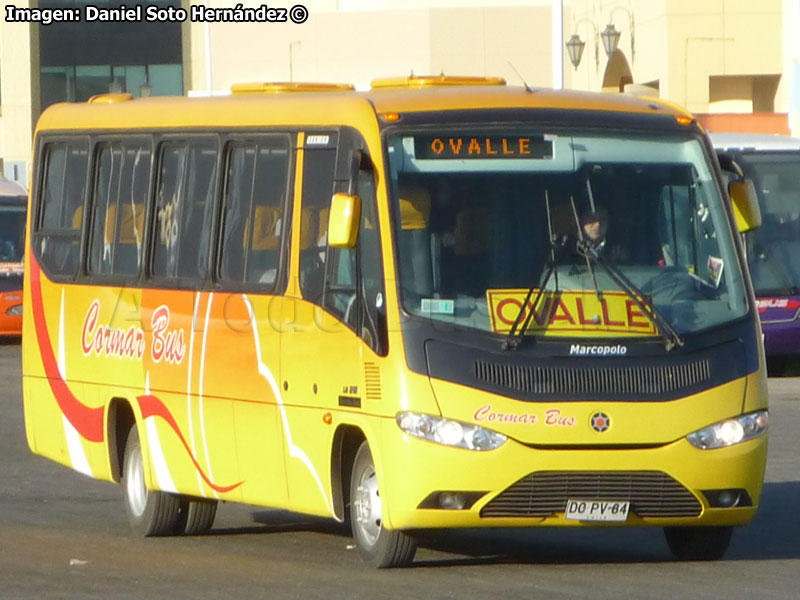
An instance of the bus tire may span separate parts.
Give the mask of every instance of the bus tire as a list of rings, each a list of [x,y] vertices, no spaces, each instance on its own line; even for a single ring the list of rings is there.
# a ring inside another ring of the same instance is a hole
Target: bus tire
[[[720,559],[725,553],[731,541],[733,530],[732,526],[701,526],[689,527],[665,527],[664,531],[667,543],[674,556],[679,560],[698,561],[708,561]]]
[[[417,546],[417,540],[403,531],[385,529],[382,524],[382,504],[374,464],[368,444],[364,441],[359,448],[354,459],[350,487],[350,519],[353,537],[360,556],[368,564],[377,568],[399,567],[409,564],[413,559]]]
[[[129,432],[124,455],[121,484],[128,520],[134,532],[143,536],[161,536],[173,534],[180,512],[180,499],[177,495],[159,491],[147,490],[145,483],[142,449],[137,427],[135,424]]]
[[[180,503],[180,516],[177,523],[176,534],[196,535],[203,534],[210,530],[213,524],[219,502],[215,500],[182,496]]]

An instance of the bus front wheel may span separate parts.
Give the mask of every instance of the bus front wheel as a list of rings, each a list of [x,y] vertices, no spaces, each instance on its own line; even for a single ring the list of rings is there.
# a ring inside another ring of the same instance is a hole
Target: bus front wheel
[[[166,492],[148,490],[145,483],[142,449],[137,426],[133,425],[129,433],[125,450],[121,482],[128,520],[134,532],[144,536],[162,536],[174,534],[180,513],[180,497]]]
[[[397,567],[409,564],[413,559],[417,546],[416,540],[411,536],[399,530],[387,530],[382,525],[382,503],[374,464],[368,444],[364,441],[357,452],[354,460],[350,488],[350,518],[353,536],[360,555],[365,562],[377,568]]]
[[[718,560],[724,555],[730,543],[733,532],[733,527],[727,526],[716,526],[690,527],[668,527],[664,528],[665,537],[669,547],[675,557],[680,560],[703,561]]]

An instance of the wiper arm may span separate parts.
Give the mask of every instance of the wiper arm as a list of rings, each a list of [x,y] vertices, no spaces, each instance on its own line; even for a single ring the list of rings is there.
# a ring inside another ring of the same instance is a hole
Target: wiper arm
[[[529,288],[525,298],[515,319],[502,345],[502,350],[514,350],[518,348],[545,291],[550,278],[556,273],[557,279],[557,263],[567,240],[565,236],[559,240],[551,238],[549,251],[550,256],[547,263],[547,268],[542,282],[539,286],[536,296],[523,322],[520,323],[533,293],[536,288],[536,284]]]
[[[588,254],[595,246],[587,240],[582,228],[573,197],[571,195],[570,200],[573,214],[575,219],[577,232],[577,251],[584,256],[588,270],[591,276],[596,295],[598,301],[602,301],[602,294],[597,283],[595,271]],[[595,207],[590,185],[588,179],[586,183],[592,209],[593,211]]]
[[[537,295],[525,320],[517,332],[522,316],[535,288],[535,285],[529,288],[524,301],[507,336],[502,345],[502,350],[512,350],[518,347],[528,327],[543,294],[551,277],[555,277],[555,291],[557,292],[559,288],[557,264],[566,241],[566,235],[559,240],[553,231],[552,225],[548,190],[545,190],[545,195],[549,240],[549,259],[544,279],[539,288]]]
[[[653,304],[645,295],[624,273],[619,267],[607,261],[594,248],[588,247],[585,255],[604,269],[619,288],[624,291],[656,328],[659,334],[665,342],[665,350],[670,351],[676,347],[682,347],[684,343],[683,339],[658,311]]]

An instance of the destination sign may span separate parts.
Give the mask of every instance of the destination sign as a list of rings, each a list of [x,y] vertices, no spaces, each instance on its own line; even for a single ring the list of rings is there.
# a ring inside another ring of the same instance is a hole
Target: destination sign
[[[448,135],[428,136],[420,135],[414,137],[415,158],[420,159],[553,159],[553,142],[542,135]]]
[[[593,335],[614,333],[623,336],[652,335],[656,333],[655,327],[634,301],[622,291],[604,291],[598,300],[595,290],[561,290],[557,292],[545,291],[535,310],[526,333],[530,335]],[[527,295],[527,290],[486,290],[493,332],[508,333],[521,309]],[[524,319],[532,308],[532,299],[536,297],[538,290],[534,290],[521,318]]]

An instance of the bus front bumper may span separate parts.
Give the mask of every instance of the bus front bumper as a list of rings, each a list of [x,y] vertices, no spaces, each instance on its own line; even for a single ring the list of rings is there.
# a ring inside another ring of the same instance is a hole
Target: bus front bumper
[[[381,463],[385,526],[389,529],[491,527],[625,525],[629,526],[718,525],[739,525],[747,523],[754,515],[760,498],[767,453],[766,435],[729,447],[710,450],[697,449],[684,439],[660,447],[634,448],[543,449],[530,447],[509,439],[498,449],[482,452],[448,447],[412,437],[400,431],[394,420],[384,421]],[[604,502],[630,502],[626,521],[586,521],[565,519],[565,507],[568,500],[600,500]],[[732,507],[724,507],[732,496],[737,497]]]

